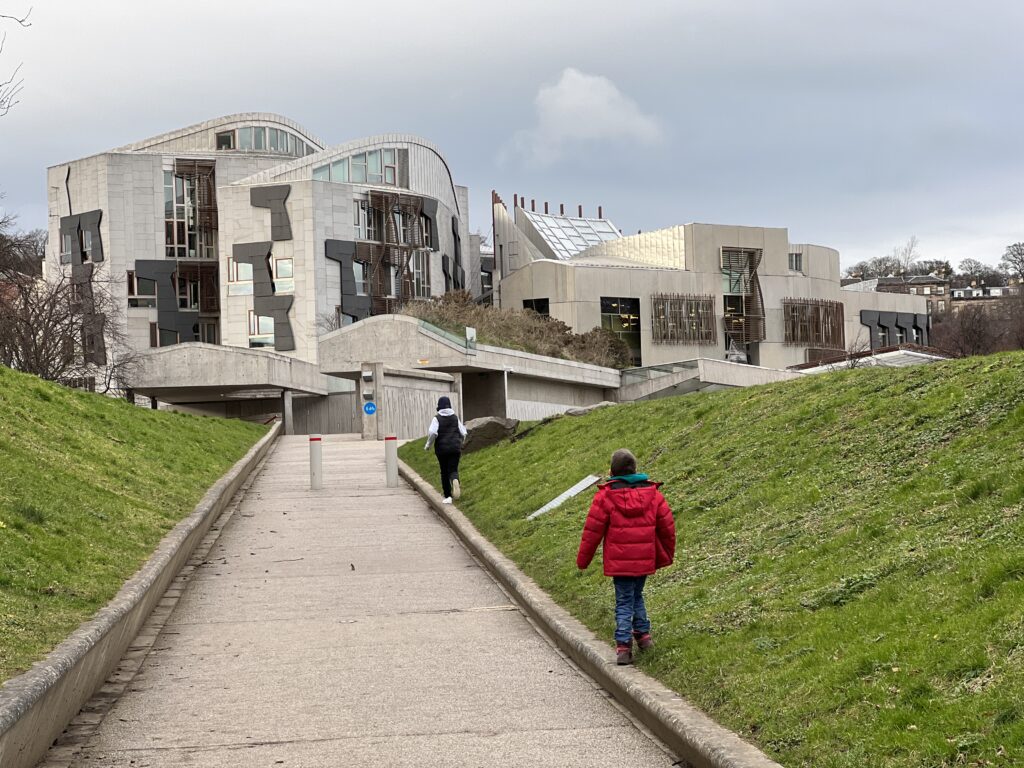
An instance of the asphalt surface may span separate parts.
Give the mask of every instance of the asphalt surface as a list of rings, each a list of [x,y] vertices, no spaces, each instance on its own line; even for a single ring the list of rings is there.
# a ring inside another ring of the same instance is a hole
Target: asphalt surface
[[[307,437],[282,437],[201,566],[195,571],[133,680],[75,751],[74,766],[138,768],[172,766],[307,766],[311,768],[349,766],[672,766],[673,759],[539,633],[413,490],[384,488],[383,444],[342,436],[324,436],[324,490],[309,491]]]

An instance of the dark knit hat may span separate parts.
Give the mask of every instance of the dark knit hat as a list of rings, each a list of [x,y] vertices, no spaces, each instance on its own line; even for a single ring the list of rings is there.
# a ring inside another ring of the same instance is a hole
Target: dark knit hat
[[[438,399],[437,410],[439,411],[443,409],[448,409],[452,408],[450,400],[447,396],[443,396]]]
[[[636,473],[636,459],[633,453],[627,449],[619,449],[614,452],[611,459],[611,476],[624,476]]]

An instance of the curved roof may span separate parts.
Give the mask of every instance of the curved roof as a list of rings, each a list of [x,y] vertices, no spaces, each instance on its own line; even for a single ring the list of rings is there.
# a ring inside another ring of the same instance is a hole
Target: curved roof
[[[426,139],[412,134],[390,133],[364,137],[330,147],[288,162],[283,163],[234,182],[236,184],[245,185],[269,183],[282,178],[291,173],[308,168],[311,179],[313,168],[356,153],[364,149],[386,144],[407,144],[419,146],[435,154],[444,166],[447,172],[456,206],[458,205],[458,197],[450,167],[439,147]]]
[[[157,145],[203,131],[254,121],[263,122],[275,122],[292,130],[309,142],[317,147],[325,147],[326,143],[296,122],[284,116],[275,113],[255,112],[247,112],[228,115],[212,119],[123,146],[113,151],[143,151]]]

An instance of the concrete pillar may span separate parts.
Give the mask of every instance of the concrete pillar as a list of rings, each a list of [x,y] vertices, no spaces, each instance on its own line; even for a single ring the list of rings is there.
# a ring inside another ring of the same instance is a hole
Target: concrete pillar
[[[363,440],[383,440],[385,436],[385,424],[386,414],[381,412],[384,388],[384,363],[362,363],[358,392],[362,426],[361,434]],[[367,414],[365,410],[366,403],[373,402],[377,410],[372,414]]]
[[[284,433],[287,435],[294,435],[293,406],[293,392],[290,390],[284,390],[282,397],[283,403],[282,408],[282,412],[284,424]]]

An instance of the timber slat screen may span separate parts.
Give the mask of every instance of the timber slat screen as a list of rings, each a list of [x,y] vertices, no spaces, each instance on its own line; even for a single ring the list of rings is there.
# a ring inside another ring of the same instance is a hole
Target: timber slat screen
[[[717,336],[714,309],[714,298],[709,295],[667,294],[653,294],[651,298],[652,314],[652,332],[653,342],[659,344],[694,344],[703,345],[717,344]]]
[[[723,277],[723,297],[725,309],[724,324],[727,339],[740,346],[765,340],[765,316],[763,298],[757,271],[763,256],[763,249],[724,248],[720,251]]]
[[[785,344],[806,346],[817,349],[845,350],[845,331],[844,308],[841,302],[817,299],[801,299],[787,298],[782,301],[785,327]]]

